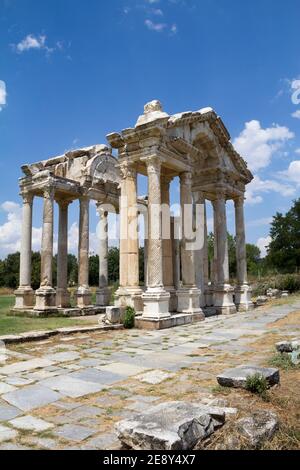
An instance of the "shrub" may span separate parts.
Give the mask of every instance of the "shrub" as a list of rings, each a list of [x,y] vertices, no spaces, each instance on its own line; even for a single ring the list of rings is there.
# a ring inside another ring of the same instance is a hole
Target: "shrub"
[[[124,328],[128,329],[132,329],[134,327],[135,323],[135,310],[131,307],[127,306],[129,307],[126,307],[124,319]]]
[[[266,378],[261,375],[261,374],[257,373],[256,374],[248,376],[246,382],[246,387],[245,385],[246,390],[259,395],[260,396],[264,399],[266,399],[267,395],[268,384]]]
[[[292,361],[290,355],[287,353],[280,353],[275,355],[270,359],[269,364],[274,367],[277,367],[284,370],[287,370],[299,368],[299,366],[295,365]]]

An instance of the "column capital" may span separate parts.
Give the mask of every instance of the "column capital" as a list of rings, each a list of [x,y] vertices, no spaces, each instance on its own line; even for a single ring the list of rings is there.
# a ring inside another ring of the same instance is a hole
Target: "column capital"
[[[244,206],[245,199],[244,195],[242,196],[238,196],[234,198],[233,199],[235,206],[236,207],[240,207]]]
[[[21,192],[21,194],[20,194],[23,200],[23,204],[27,204],[32,205],[34,197],[34,195],[32,193],[28,192]]]
[[[185,171],[187,172],[184,172],[179,175],[180,177],[180,182],[182,185],[191,186],[192,182],[192,173],[189,171]]]
[[[151,174],[161,175],[161,168],[162,162],[160,157],[156,155],[152,155],[145,158],[144,160],[147,167],[147,171],[148,175]]]
[[[44,199],[48,199],[53,200],[54,198],[55,190],[53,186],[46,186],[43,190],[43,195]]]
[[[122,179],[132,178],[136,178],[137,171],[136,170],[136,165],[131,162],[127,161],[123,161],[125,162],[121,162],[119,165],[120,170]]]
[[[65,209],[69,208],[68,207],[72,202],[71,200],[63,199],[56,199],[56,202],[60,208]]]

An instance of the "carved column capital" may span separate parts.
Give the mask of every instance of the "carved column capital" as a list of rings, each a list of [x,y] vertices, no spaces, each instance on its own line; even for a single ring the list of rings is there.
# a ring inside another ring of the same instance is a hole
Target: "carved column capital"
[[[22,191],[21,196],[23,200],[23,204],[27,204],[32,205],[33,203],[34,195],[31,193],[27,192],[23,192]]]
[[[56,202],[61,209],[67,209],[68,207],[72,202],[71,200],[63,199],[57,199]]]
[[[122,179],[123,179],[132,178],[130,179],[136,178],[137,170],[136,172],[136,167],[133,163],[126,161],[125,161],[121,163],[120,164],[119,166]]]
[[[154,155],[146,158],[145,161],[147,167],[147,171],[148,175],[151,174],[155,174],[160,176],[161,172],[161,167],[162,163],[160,158],[158,156]]]
[[[233,199],[235,206],[236,207],[243,207],[244,205],[245,199],[244,195],[242,196],[238,196],[234,198]]]
[[[46,186],[43,190],[43,195],[44,199],[48,199],[53,200],[54,198],[55,190],[53,186]]]
[[[187,186],[191,186],[192,184],[192,173],[188,171],[189,172],[184,172],[180,174],[180,180],[181,184]]]

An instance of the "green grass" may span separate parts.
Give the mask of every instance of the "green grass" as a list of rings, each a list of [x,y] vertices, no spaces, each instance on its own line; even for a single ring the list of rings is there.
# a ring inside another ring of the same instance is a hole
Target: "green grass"
[[[13,307],[15,299],[12,295],[8,296],[0,296],[0,335],[16,334],[28,331],[39,330],[50,330],[63,327],[67,327],[80,325],[82,326],[87,325],[91,322],[89,320],[75,319],[54,317],[52,318],[35,318],[19,317],[10,315],[10,309]]]
[[[275,355],[269,360],[269,364],[273,367],[277,367],[277,368],[285,370],[298,369],[300,368],[300,365],[295,365],[292,361],[290,356],[286,353],[279,353]]]

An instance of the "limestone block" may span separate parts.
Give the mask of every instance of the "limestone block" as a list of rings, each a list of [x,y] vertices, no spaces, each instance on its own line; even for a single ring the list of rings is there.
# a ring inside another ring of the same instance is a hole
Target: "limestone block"
[[[275,368],[266,368],[257,366],[247,365],[244,365],[228,370],[217,376],[217,381],[221,386],[239,388],[245,388],[246,384],[247,378],[252,376],[256,374],[259,374],[267,380],[269,386],[272,386],[280,382],[279,370]]]
[[[106,312],[104,320],[105,323],[114,324],[118,324],[122,322],[123,320],[123,316],[122,311],[123,310],[118,307],[108,306],[110,307],[106,307]]]
[[[237,425],[238,431],[249,441],[252,446],[256,447],[260,444],[264,442],[265,440],[270,439],[278,428],[278,419],[276,414],[268,411],[259,410],[254,412],[251,416],[238,420]]]
[[[136,450],[188,450],[193,449],[198,442],[208,437],[218,428],[224,424],[225,420],[225,413],[221,408],[217,408],[185,402],[169,402],[160,404],[148,409],[146,412],[136,415],[131,419],[122,421],[117,424],[117,431],[119,440],[124,444]]]

